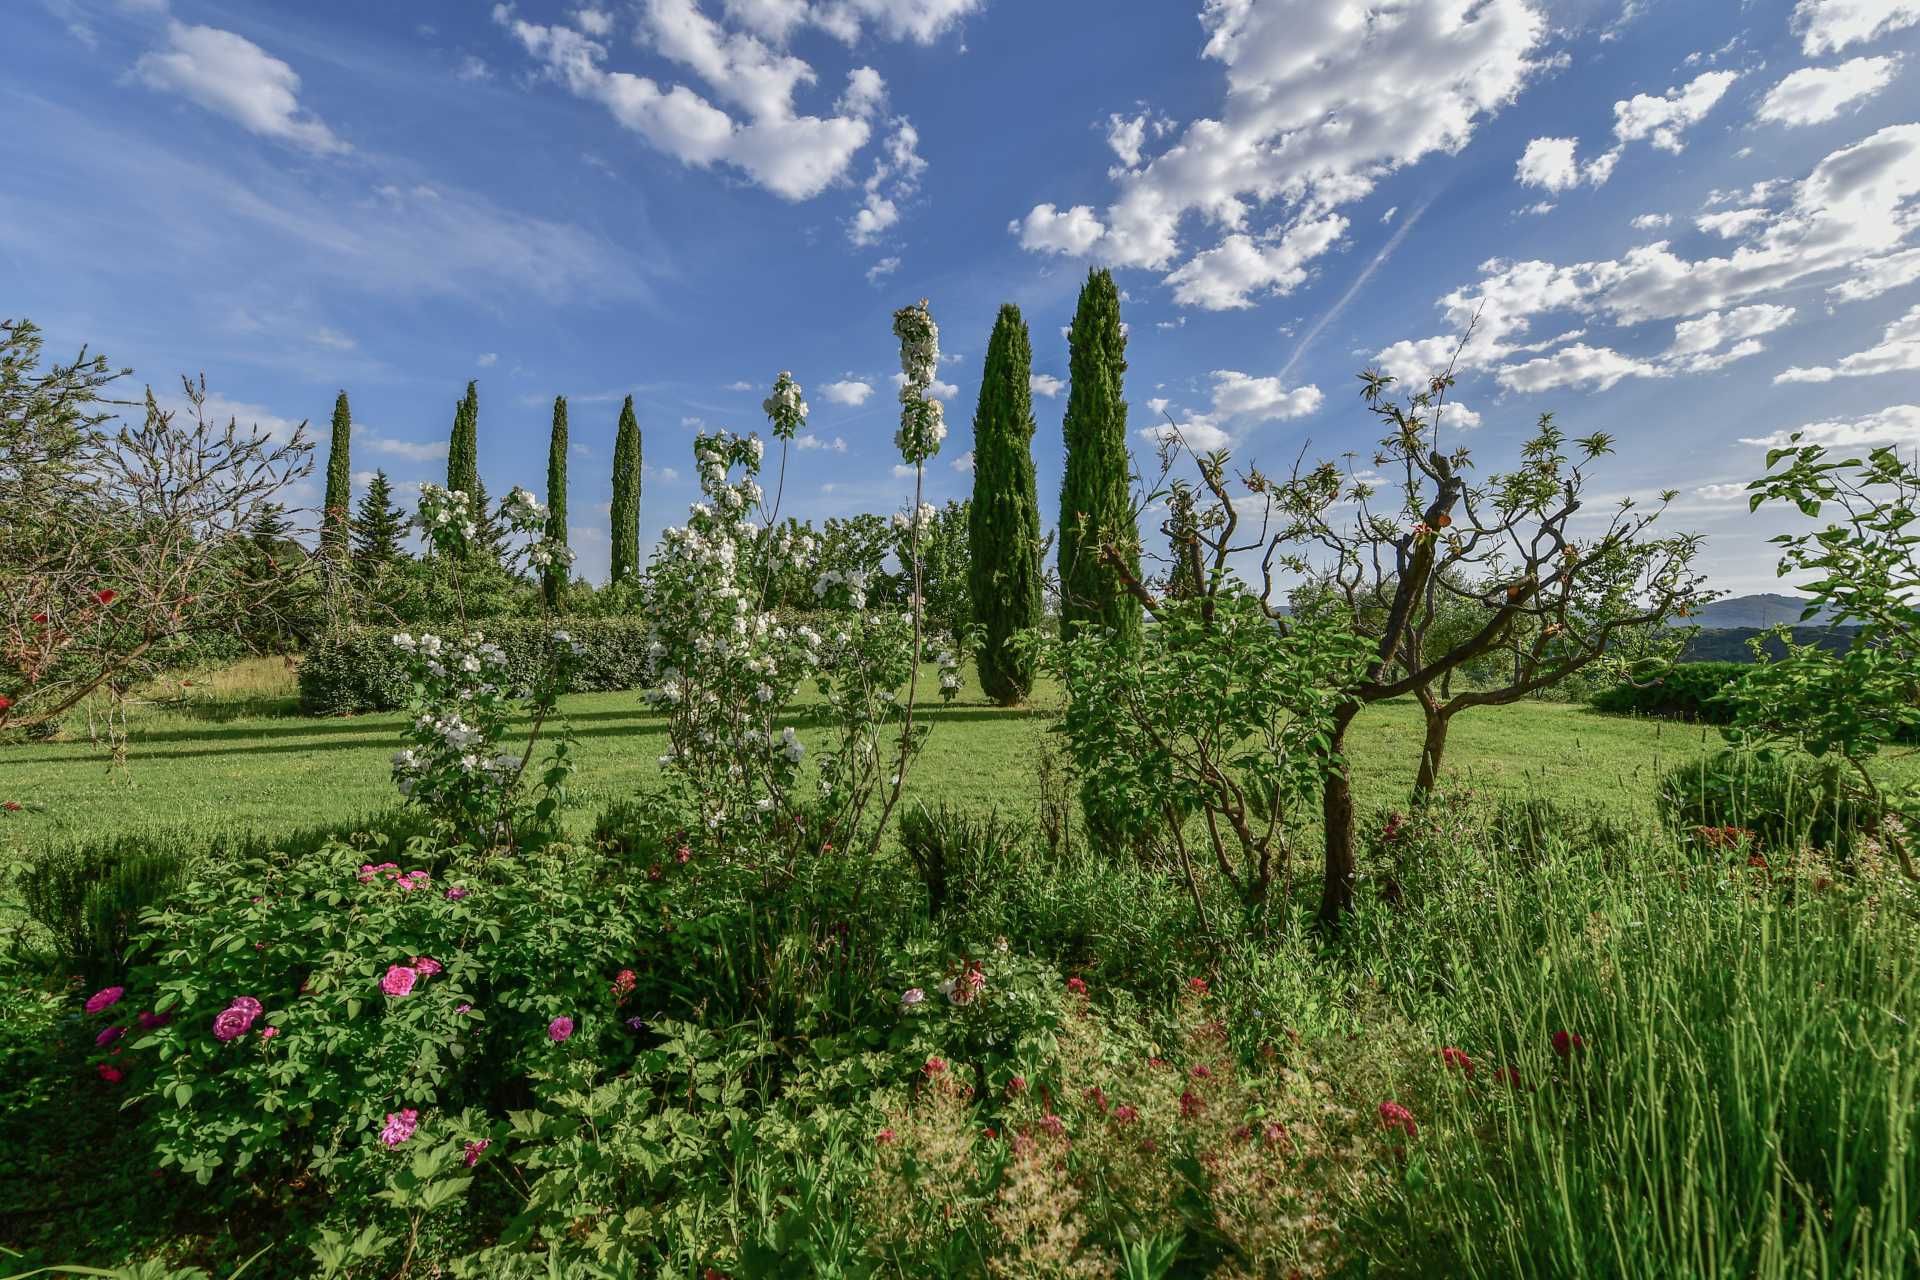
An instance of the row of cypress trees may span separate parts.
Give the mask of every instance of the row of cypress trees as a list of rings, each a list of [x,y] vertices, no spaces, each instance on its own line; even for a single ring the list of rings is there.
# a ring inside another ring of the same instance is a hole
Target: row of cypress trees
[[[323,561],[334,573],[350,559],[383,560],[396,556],[404,530],[404,517],[392,502],[392,487],[383,470],[375,473],[358,512],[351,511],[351,411],[345,390],[336,399],[332,421],[320,541]],[[635,582],[639,573],[639,522],[642,480],[642,441],[631,397],[626,397],[619,417],[614,456],[612,520],[613,524],[613,582]],[[448,451],[446,487],[466,492],[473,500],[479,531],[476,541],[482,549],[498,553],[502,534],[490,508],[477,463],[478,383],[471,380],[456,407]],[[568,408],[564,395],[554,400],[547,473],[548,538],[565,544],[567,537]],[[568,574],[564,565],[547,569],[542,585],[549,607],[556,607]]]
[[[1063,431],[1066,451],[1058,535],[1058,570],[1063,634],[1083,625],[1110,627],[1125,640],[1139,639],[1142,614],[1107,555],[1115,555],[1136,578],[1140,569],[1131,500],[1124,379],[1126,336],[1119,316],[1119,296],[1110,272],[1095,269],[1084,283],[1069,333],[1071,383]],[[1031,401],[1031,340],[1018,308],[1002,305],[988,345],[974,425],[974,485],[969,530],[974,618],[982,633],[976,663],[984,694],[1005,706],[1025,699],[1035,676],[1031,655],[1013,646],[1011,638],[1043,621],[1042,544],[1031,443],[1035,430]]]

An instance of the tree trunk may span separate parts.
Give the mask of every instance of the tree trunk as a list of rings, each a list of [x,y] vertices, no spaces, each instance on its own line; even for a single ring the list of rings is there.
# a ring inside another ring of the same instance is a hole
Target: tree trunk
[[[1350,777],[1342,763],[1338,768],[1329,768],[1323,786],[1324,862],[1323,896],[1319,911],[1320,923],[1329,930],[1337,928],[1353,906],[1355,869],[1354,846],[1354,808]],[[1336,718],[1331,739],[1330,754],[1338,755],[1343,749],[1345,733],[1356,709],[1341,712]]]
[[[1430,799],[1440,773],[1451,717],[1437,705],[1425,707],[1426,727],[1420,764],[1412,796],[1412,804],[1417,807]]]

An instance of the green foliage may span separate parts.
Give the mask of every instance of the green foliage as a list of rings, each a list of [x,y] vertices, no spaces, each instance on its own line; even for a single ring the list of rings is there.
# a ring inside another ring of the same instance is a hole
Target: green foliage
[[[447,459],[447,489],[462,491],[472,498],[478,485],[477,434],[477,415],[478,411],[477,380],[470,380],[463,397],[457,404]]]
[[[1670,768],[1660,778],[1658,797],[1660,815],[1680,835],[1734,831],[1765,849],[1790,852],[1809,847],[1845,854],[1874,826],[1874,810],[1852,785],[1843,761],[1832,758],[1819,760],[1794,752],[1734,749]]]
[[[1731,662],[1690,662],[1671,665],[1652,677],[1624,679],[1596,693],[1590,705],[1607,713],[1648,715],[1708,724],[1729,724],[1734,720],[1736,709],[1729,695],[1751,669],[1748,664]]]
[[[1031,693],[1035,672],[1031,652],[1014,648],[1014,636],[1041,624],[1043,617],[1041,525],[1031,447],[1035,426],[1031,404],[1031,347],[1028,329],[1016,305],[1002,305],[990,336],[974,423],[974,481],[967,528],[973,622],[980,628],[975,659],[983,692],[998,705],[1017,705]]]
[[[391,483],[382,469],[377,469],[364,494],[352,524],[353,558],[362,578],[374,576],[404,556],[402,543],[407,527],[407,516],[393,503]]]
[[[567,404],[564,396],[557,396],[554,401],[548,458],[546,491],[548,508],[547,539],[563,546],[568,542],[567,509],[567,470],[569,449]],[[561,597],[569,578],[568,565],[555,562],[543,575],[542,587],[549,612],[558,612],[562,602]]]
[[[1063,634],[1067,639],[1082,624],[1111,629],[1125,649],[1138,642],[1142,626],[1141,610],[1105,557],[1112,553],[1136,579],[1139,571],[1139,545],[1129,493],[1131,466],[1127,445],[1127,409],[1124,386],[1126,336],[1121,328],[1118,291],[1108,270],[1096,268],[1083,286],[1069,333],[1071,382],[1063,430],[1066,448],[1059,517],[1059,577]]]
[[[482,624],[486,638],[504,649],[507,669],[518,687],[536,679],[556,625],[563,627],[584,650],[570,678],[574,692],[597,692],[636,689],[645,685],[649,628],[642,618],[564,618],[551,623],[533,619],[496,618]],[[320,636],[311,646],[299,671],[301,709],[312,716],[395,709],[406,705],[410,692],[403,656],[393,647],[391,627],[342,627]]]
[[[15,871],[16,887],[28,916],[51,936],[60,964],[94,977],[118,972],[127,959],[129,942],[143,910],[159,906],[203,850],[204,842],[183,832],[173,836],[123,835],[105,841],[48,847],[21,864]]]
[[[321,531],[321,549],[323,557],[337,569],[344,566],[348,558],[349,527],[351,508],[351,472],[350,449],[352,422],[347,394],[343,389],[338,395],[332,416]]]
[[[992,812],[982,817],[944,803],[930,807],[921,802],[902,811],[898,841],[926,891],[929,915],[938,919],[950,909],[962,910],[984,889],[986,882],[1012,864],[1018,847],[1029,842],[1029,834]]]
[[[925,627],[929,635],[949,637],[954,645],[966,646],[975,626],[975,612],[971,593],[972,561],[969,537],[971,500],[950,500],[936,510],[933,518],[922,532],[921,553]],[[911,563],[911,548],[903,558]]]
[[[634,413],[632,396],[624,400],[619,419],[613,456],[611,519],[611,583],[630,584],[638,580],[641,570],[639,531],[643,465],[642,438]]]

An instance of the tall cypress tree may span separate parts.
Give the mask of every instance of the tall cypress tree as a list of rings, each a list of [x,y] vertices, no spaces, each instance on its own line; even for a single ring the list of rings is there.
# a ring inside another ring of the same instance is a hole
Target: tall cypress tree
[[[1029,332],[1016,305],[1002,305],[988,344],[974,423],[974,484],[968,522],[971,597],[974,622],[984,633],[975,660],[983,691],[999,705],[1014,705],[1029,695],[1035,674],[1031,655],[1014,652],[1011,637],[1041,623],[1043,611],[1040,520],[1031,442],[1036,428],[1031,409],[1031,348]]]
[[[1202,569],[1197,553],[1199,529],[1195,495],[1192,485],[1176,480],[1171,489],[1168,502],[1169,516],[1164,527],[1169,540],[1170,570],[1165,594],[1169,600],[1189,600],[1198,598],[1203,594]]]
[[[477,457],[477,381],[469,381],[464,397],[457,405],[448,454],[447,489],[464,491],[471,497],[478,482]]]
[[[354,516],[351,530],[354,562],[363,574],[368,574],[401,558],[407,517],[393,502],[391,484],[383,470],[376,470]]]
[[[1066,456],[1060,509],[1059,572],[1063,634],[1070,635],[1083,622],[1112,629],[1125,641],[1138,641],[1142,627],[1141,610],[1116,573],[1101,558],[1101,540],[1113,540],[1137,578],[1139,562],[1138,537],[1129,503],[1130,463],[1126,442],[1127,408],[1124,396],[1125,336],[1121,328],[1118,293],[1109,270],[1092,270],[1081,292],[1069,334],[1071,383],[1064,425]]]
[[[545,533],[547,541],[563,546],[567,544],[567,479],[568,427],[567,404],[564,396],[559,396],[554,400],[547,473],[547,501],[549,513]],[[560,603],[560,594],[569,579],[568,566],[556,563],[549,566],[544,575],[543,588],[548,608],[556,611]]]
[[[642,442],[630,395],[625,399],[619,420],[613,459],[613,493],[611,505],[612,542],[611,581],[616,584],[637,581],[639,572],[639,529],[642,465]]]
[[[350,446],[351,417],[347,393],[343,389],[337,396],[332,419],[320,542],[323,559],[330,573],[345,566],[348,554],[351,495]]]

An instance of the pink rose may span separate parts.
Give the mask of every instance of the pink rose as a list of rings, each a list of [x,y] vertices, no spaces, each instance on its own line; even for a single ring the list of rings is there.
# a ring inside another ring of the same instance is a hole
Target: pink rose
[[[263,1008],[261,1002],[250,996],[241,996],[233,999],[230,1003],[230,1007],[244,1011],[250,1020],[259,1018]]]
[[[84,1007],[87,1014],[97,1013],[119,1002],[124,994],[124,986],[110,986],[99,991],[87,1000]]]
[[[438,974],[443,971],[443,966],[431,957],[422,956],[413,958],[410,962],[411,966],[423,977],[430,977]]]
[[[124,1028],[115,1025],[104,1028],[96,1037],[96,1046],[104,1047],[120,1039],[125,1033]]]
[[[250,1028],[255,1017],[239,1007],[229,1007],[216,1016],[213,1023],[213,1033],[215,1038],[223,1042],[231,1041],[245,1034]]]
[[[469,1141],[464,1144],[464,1163],[470,1168],[475,1165],[483,1152],[490,1146],[490,1139],[483,1138],[475,1141]]]
[[[563,1015],[555,1018],[550,1023],[548,1029],[548,1037],[555,1042],[565,1042],[574,1034],[575,1024],[572,1018]]]
[[[395,1147],[407,1141],[413,1136],[418,1124],[418,1110],[406,1108],[397,1113],[388,1113],[379,1139],[389,1147]]]
[[[419,975],[415,969],[401,965],[390,965],[380,982],[381,990],[388,996],[398,998],[405,997],[413,990]]]

